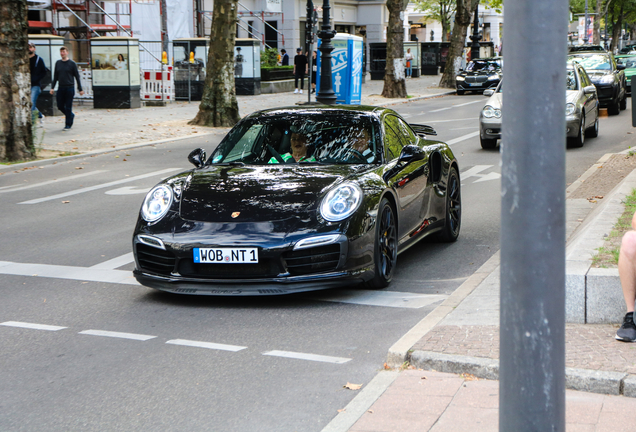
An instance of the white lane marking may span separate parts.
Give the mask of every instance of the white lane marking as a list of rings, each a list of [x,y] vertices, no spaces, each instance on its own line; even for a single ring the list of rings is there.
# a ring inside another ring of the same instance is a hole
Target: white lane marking
[[[481,176],[481,178],[472,182],[474,183],[492,180],[496,180],[500,178],[501,178],[501,174],[496,172],[492,172]]]
[[[284,351],[274,350],[272,351],[264,352],[263,355],[270,356],[313,361],[331,363],[338,364],[342,364],[352,360],[349,358],[335,357],[312,354]]]
[[[121,267],[130,263],[134,262],[134,256],[132,252],[126,254],[112,259],[95,265],[89,268],[94,269],[103,269],[112,270]]]
[[[478,103],[485,103],[486,98],[482,100],[478,100],[467,102],[462,104],[454,105],[454,107],[459,107],[473,104]]]
[[[3,326],[14,327],[30,329],[50,331],[57,331],[68,328],[67,327],[55,326],[40,324],[28,323],[24,322],[8,321],[6,322],[0,323]]]
[[[133,285],[139,285],[130,271],[79,267],[64,266],[41,264],[28,264],[0,261],[0,274],[16,275],[21,276],[29,276],[75,280]]]
[[[1,188],[0,193],[12,192],[24,190],[61,182],[85,177],[105,172],[108,172],[105,170],[95,170],[97,171],[88,172],[74,175],[34,184],[6,186]]]
[[[106,193],[104,194],[111,195],[125,195],[142,194],[146,194],[149,190],[149,188],[140,189],[134,188],[136,187],[126,186],[128,187],[124,187],[104,192]]]
[[[452,109],[452,107],[445,107],[447,108],[442,108],[434,110],[429,111],[429,113],[432,113],[444,111]]]
[[[404,292],[361,290],[340,290],[328,296],[321,295],[309,298],[316,300],[341,303],[388,307],[418,309],[427,306],[436,302],[445,300],[448,296],[447,295],[419,294]]]
[[[460,142],[474,137],[479,136],[479,131],[475,131],[475,132],[464,135],[457,138],[446,141],[446,144],[450,146],[456,144]]]
[[[166,344],[169,344],[185,346],[202,348],[235,352],[247,349],[247,347],[230,345],[213,343],[188,340],[180,339],[174,339],[166,342]]]
[[[78,333],[80,334],[98,336],[117,338],[129,339],[134,340],[145,341],[158,337],[154,336],[138,334],[119,332],[106,331],[100,330],[85,330]]]
[[[181,168],[170,168],[153,172],[137,176],[115,181],[93,186],[79,189],[47,197],[26,201],[18,204],[35,204],[62,198],[109,187],[125,183],[131,182],[150,177],[157,176],[170,172],[183,169]]]

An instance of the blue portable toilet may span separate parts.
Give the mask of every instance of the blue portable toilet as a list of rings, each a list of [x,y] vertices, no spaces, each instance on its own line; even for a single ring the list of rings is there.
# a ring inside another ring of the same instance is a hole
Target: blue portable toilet
[[[335,47],[331,54],[332,76],[332,87],[336,96],[336,104],[361,104],[361,98],[362,71],[363,51],[363,38],[358,36],[341,33],[333,37],[332,44]],[[320,91],[321,52],[318,50],[317,63],[316,92]],[[323,41],[319,40],[318,47]]]

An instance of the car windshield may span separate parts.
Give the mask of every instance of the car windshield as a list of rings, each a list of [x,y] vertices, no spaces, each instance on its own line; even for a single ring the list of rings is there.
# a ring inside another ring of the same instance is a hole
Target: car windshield
[[[499,63],[492,61],[479,60],[475,60],[469,62],[466,68],[466,71],[494,71],[500,69]]]
[[[636,54],[635,56],[631,56],[627,57],[617,58],[617,62],[626,66],[626,68],[635,68],[636,66]]]
[[[576,75],[574,70],[572,69],[568,69],[567,72],[567,76],[566,89],[569,90],[578,90],[578,83]]]
[[[594,55],[578,56],[570,56],[569,61],[575,60],[586,70],[611,70],[610,59],[608,55],[592,54]]]
[[[376,118],[367,114],[358,112],[340,111],[336,114],[323,111],[305,111],[296,113],[285,111],[266,114],[246,119],[231,130],[208,159],[208,164],[226,164],[239,163],[260,165],[289,163],[314,164],[367,164],[379,162],[376,150],[379,150],[379,124]]]

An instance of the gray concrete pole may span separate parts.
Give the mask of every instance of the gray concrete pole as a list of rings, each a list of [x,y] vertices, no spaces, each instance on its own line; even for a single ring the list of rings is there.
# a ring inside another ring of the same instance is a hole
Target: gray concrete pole
[[[499,430],[503,432],[536,431],[565,431],[565,99],[568,11],[568,0],[507,0],[504,27],[506,42],[504,47],[505,77],[503,82],[502,169],[500,368]]]

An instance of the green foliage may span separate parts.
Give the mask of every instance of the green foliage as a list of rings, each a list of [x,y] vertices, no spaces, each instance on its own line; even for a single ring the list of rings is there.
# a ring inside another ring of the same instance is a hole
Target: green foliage
[[[278,62],[278,56],[279,54],[277,49],[273,48],[266,48],[261,54],[261,67],[273,67],[277,66]]]
[[[270,66],[264,66],[262,63],[260,69],[263,70],[275,70],[273,69],[280,70],[287,70],[285,69],[292,70],[293,68],[293,66],[276,66],[278,65]]]

